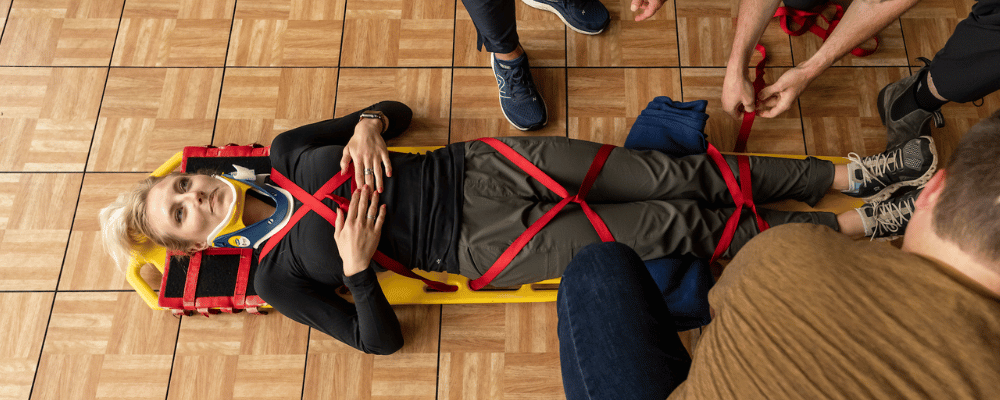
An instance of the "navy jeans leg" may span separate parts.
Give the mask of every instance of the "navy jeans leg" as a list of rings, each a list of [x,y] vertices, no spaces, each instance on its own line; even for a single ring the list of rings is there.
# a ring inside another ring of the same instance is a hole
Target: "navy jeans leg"
[[[557,301],[561,364],[565,392],[568,400],[587,399],[664,400],[687,376],[691,361],[677,334],[662,296],[638,255],[628,246],[618,243],[598,243],[583,248],[574,258],[563,275]]]

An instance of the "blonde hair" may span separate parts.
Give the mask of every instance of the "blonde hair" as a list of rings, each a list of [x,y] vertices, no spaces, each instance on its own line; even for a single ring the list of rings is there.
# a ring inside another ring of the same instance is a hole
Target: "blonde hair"
[[[149,225],[146,212],[147,197],[151,188],[167,177],[149,177],[139,182],[130,190],[120,195],[115,202],[103,208],[100,212],[99,217],[101,228],[101,233],[105,250],[113,259],[118,268],[124,272],[133,254],[149,250],[155,246],[161,246],[169,250],[188,251],[195,243],[180,239],[170,235],[163,235],[155,230]],[[174,173],[166,176],[186,175],[187,174]]]

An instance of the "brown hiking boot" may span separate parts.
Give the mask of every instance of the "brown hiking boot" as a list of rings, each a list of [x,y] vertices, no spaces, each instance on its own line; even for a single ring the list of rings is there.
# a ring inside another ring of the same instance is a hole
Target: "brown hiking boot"
[[[887,129],[887,150],[895,148],[912,139],[921,136],[930,136],[929,121],[933,118],[935,126],[939,128],[944,127],[944,121],[940,110],[929,112],[918,107],[899,118],[894,120],[891,115],[893,106],[906,91],[912,91],[920,75],[928,66],[930,61],[925,58],[921,57],[917,59],[926,64],[916,73],[886,86],[880,91],[877,103],[880,117],[883,124]]]

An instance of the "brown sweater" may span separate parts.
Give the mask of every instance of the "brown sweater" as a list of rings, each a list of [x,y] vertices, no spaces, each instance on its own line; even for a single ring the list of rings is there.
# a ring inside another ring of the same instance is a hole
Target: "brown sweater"
[[[732,261],[708,296],[716,318],[703,332],[695,350],[689,378],[668,399],[1000,399],[1000,299],[980,285],[938,261],[907,253],[885,244],[853,240],[820,225],[789,224],[770,229],[746,245]]]

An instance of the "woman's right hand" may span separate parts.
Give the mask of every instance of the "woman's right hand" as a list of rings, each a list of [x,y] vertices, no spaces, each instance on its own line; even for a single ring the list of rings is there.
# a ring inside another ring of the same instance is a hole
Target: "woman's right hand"
[[[352,192],[351,200],[346,216],[342,209],[338,208],[334,236],[335,242],[343,262],[344,276],[351,276],[368,268],[379,243],[382,226],[385,218],[386,206],[378,204],[379,196],[369,185],[365,185]]]

